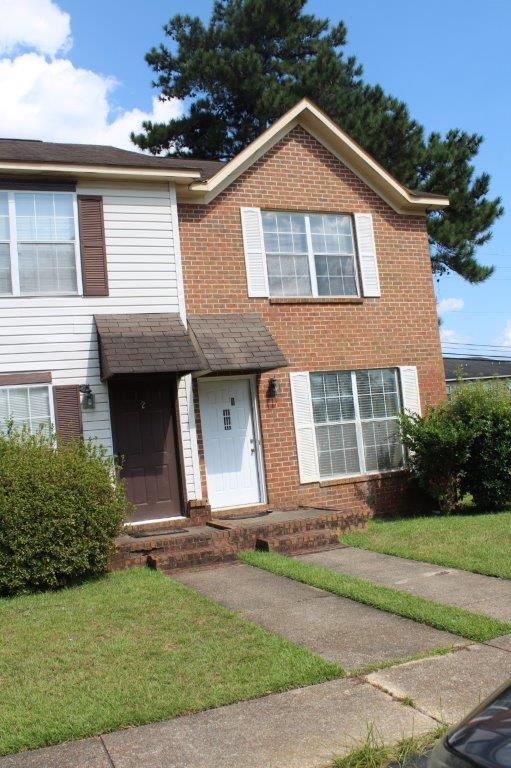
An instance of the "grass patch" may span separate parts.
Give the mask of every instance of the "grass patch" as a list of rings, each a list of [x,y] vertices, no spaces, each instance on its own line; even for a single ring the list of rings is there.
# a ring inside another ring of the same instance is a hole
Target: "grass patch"
[[[129,726],[167,719],[179,714],[208,708],[343,676],[343,669],[246,621],[190,589],[148,569],[132,569],[68,590],[0,600],[0,755],[61,742]]]
[[[277,553],[255,552],[243,552],[238,556],[246,563],[361,603],[426,624],[441,630],[453,633],[477,642],[483,642],[498,636],[511,633],[511,624],[456,607],[445,605],[395,589],[378,585],[360,578],[332,571],[325,567],[309,564]]]
[[[346,534],[341,538],[344,544],[378,552],[455,568],[511,580],[511,510],[499,513],[485,514],[476,513],[447,516],[432,516],[391,520],[370,520],[367,531]]]
[[[380,738],[371,729],[363,746],[344,757],[337,759],[330,768],[387,768],[391,765],[404,766],[408,760],[422,756],[431,749],[445,732],[446,728],[441,727],[431,732],[417,737],[412,737],[405,739],[393,746],[385,746]]]

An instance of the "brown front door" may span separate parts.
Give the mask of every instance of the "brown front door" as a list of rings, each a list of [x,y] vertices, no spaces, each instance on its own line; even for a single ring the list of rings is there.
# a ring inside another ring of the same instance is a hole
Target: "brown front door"
[[[174,404],[175,388],[172,382],[136,382],[110,384],[110,399],[114,437],[115,452],[122,465],[120,473],[125,482],[129,499],[137,506],[130,518],[131,522],[168,517],[182,514]]]

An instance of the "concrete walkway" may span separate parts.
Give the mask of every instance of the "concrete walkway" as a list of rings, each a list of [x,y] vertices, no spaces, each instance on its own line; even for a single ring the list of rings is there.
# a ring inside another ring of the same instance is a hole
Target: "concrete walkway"
[[[468,642],[457,636],[376,609],[247,565],[231,564],[216,568],[181,572],[175,578],[249,620],[329,660],[339,662],[348,672],[376,662],[398,660],[411,655],[444,647],[457,646]]]
[[[471,645],[442,656],[436,656],[373,673],[362,679],[343,679],[272,695],[150,725],[126,729],[102,736],[11,756],[0,759],[0,768],[155,768],[305,768],[327,768],[334,757],[349,753],[364,741],[370,728],[385,743],[394,743],[406,737],[434,730],[440,720],[452,723],[458,720],[511,675],[511,635],[487,645]],[[406,705],[399,702],[399,698],[409,701]]]
[[[511,581],[401,558],[349,547],[344,547],[332,550],[296,556],[304,562],[324,566],[332,570],[364,578],[373,582],[398,589],[443,603],[467,609],[506,621],[511,621]]]

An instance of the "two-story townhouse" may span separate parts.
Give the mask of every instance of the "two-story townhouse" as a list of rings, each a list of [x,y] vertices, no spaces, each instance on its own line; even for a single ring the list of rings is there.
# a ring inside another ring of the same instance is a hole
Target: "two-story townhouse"
[[[55,426],[64,439],[81,434],[97,440],[122,459],[122,473],[135,508],[132,520],[139,523],[185,517],[187,524],[206,520],[210,507],[217,516],[247,509],[317,507],[380,515],[404,506],[408,481],[397,421],[400,410],[420,411],[446,396],[425,221],[426,213],[448,205],[444,197],[413,192],[402,186],[315,106],[304,99],[229,163],[155,157],[104,147],[0,139],[0,423]]]
[[[215,375],[194,378],[202,489],[215,511],[244,504],[269,504],[272,508],[326,507],[380,514],[402,510],[408,502],[404,452],[400,441],[398,415],[403,409],[418,412],[446,397],[425,214],[449,205],[446,197],[409,191],[389,175],[384,169],[310,101],[303,100],[212,177],[183,189],[178,201],[185,292],[189,322],[201,346],[216,351]],[[260,348],[259,360],[243,353],[246,337],[269,332],[288,365],[279,365],[275,349]]]

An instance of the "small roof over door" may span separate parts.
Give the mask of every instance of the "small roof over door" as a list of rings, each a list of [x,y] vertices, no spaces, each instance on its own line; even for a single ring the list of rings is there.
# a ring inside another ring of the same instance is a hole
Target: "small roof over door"
[[[167,373],[182,374],[203,370],[208,366],[190,336],[177,313],[150,313],[148,314],[127,314],[95,315],[100,351],[101,374],[103,379],[109,379],[113,376],[131,374],[157,374]]]
[[[213,373],[242,371],[247,372],[267,371],[287,366],[288,361],[258,314],[254,313],[244,314],[233,313],[231,314],[194,315],[188,317],[189,326],[207,362],[207,371]]]

